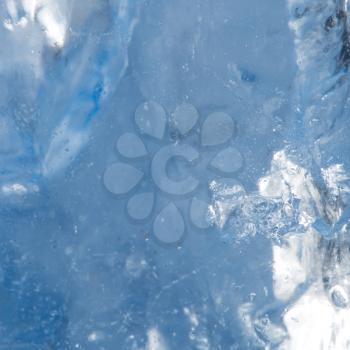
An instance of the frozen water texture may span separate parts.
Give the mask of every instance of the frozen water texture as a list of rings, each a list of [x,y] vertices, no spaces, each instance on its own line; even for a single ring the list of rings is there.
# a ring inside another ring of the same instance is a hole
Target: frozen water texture
[[[136,18],[137,2],[118,1],[103,2],[86,1],[83,10],[77,1],[65,0],[61,1],[47,0],[40,1],[26,0],[6,0],[0,6],[1,23],[0,30],[1,40],[5,49],[1,51],[0,75],[1,79],[1,132],[2,138],[1,155],[1,183],[20,183],[29,193],[34,177],[37,184],[41,187],[42,177],[51,177],[68,166],[73,161],[89,138],[91,123],[98,113],[102,101],[106,100],[113,90],[116,83],[124,72],[127,65],[127,47]]]
[[[5,0],[0,5],[0,37],[3,49],[0,54],[0,226],[2,234],[0,249],[1,348],[161,350],[180,349],[303,349],[308,338],[308,349],[348,349],[349,340],[349,195],[349,163],[348,78],[349,50],[347,1],[315,0],[258,1],[200,0],[157,1],[127,0],[78,1],[72,0]]]

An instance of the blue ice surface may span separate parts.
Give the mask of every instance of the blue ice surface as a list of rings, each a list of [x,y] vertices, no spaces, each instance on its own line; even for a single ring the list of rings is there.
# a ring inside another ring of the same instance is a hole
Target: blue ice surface
[[[300,164],[313,174],[327,165],[331,155],[346,163],[347,142],[328,142],[319,164],[305,158],[306,150],[325,130],[311,132],[298,111],[314,103],[311,87],[318,85],[317,75],[324,67],[309,67],[298,73],[293,35],[288,25],[292,15],[284,2],[254,0],[250,2],[222,0],[148,0],[85,1],[44,1],[42,7],[28,8],[28,1],[8,1],[0,4],[1,23],[0,38],[7,46],[0,55],[0,196],[0,318],[1,332],[0,349],[81,349],[134,350],[199,349],[218,350],[278,348],[282,340],[267,334],[260,323],[248,331],[242,313],[242,305],[252,305],[251,315],[263,314],[266,305],[275,304],[272,275],[272,241],[289,232],[303,229],[294,216],[285,217],[283,200],[262,198],[257,195],[257,182],[269,172],[274,153],[287,147]],[[214,201],[230,208],[230,217],[214,223],[208,214]],[[327,232],[332,225],[323,216],[314,222],[315,229]],[[335,137],[345,138],[348,125],[344,121]],[[298,212],[300,198],[290,198],[291,204]],[[330,84],[337,97],[342,100],[342,92]],[[312,86],[302,86],[308,73]]]

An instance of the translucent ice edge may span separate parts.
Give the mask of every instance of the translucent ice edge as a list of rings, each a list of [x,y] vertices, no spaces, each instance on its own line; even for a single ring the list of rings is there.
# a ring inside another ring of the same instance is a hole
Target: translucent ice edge
[[[265,197],[278,198],[288,204],[290,196],[298,200],[295,212],[297,220],[305,230],[291,230],[281,241],[273,243],[273,282],[275,302],[262,308],[258,312],[254,311],[254,304],[249,302],[242,304],[238,310],[247,333],[257,346],[276,349],[303,349],[306,338],[308,348],[317,350],[321,348],[347,349],[350,339],[347,331],[350,322],[349,303],[350,298],[349,261],[350,257],[349,240],[349,166],[347,161],[349,144],[341,137],[343,130],[347,131],[349,82],[348,81],[349,37],[347,13],[347,1],[288,0],[291,13],[290,26],[294,34],[298,72],[295,82],[294,102],[296,107],[287,148],[275,153],[269,173],[259,181],[259,194]]]

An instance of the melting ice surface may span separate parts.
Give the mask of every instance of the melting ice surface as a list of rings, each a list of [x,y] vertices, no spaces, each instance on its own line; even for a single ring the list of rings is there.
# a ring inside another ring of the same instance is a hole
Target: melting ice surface
[[[0,251],[0,349],[126,349],[135,350],[202,349],[350,349],[350,284],[349,275],[350,247],[348,235],[349,205],[349,95],[348,70],[350,50],[347,0],[228,1],[200,0],[155,1],[117,0],[84,1],[66,0],[6,0],[0,3],[0,165]]]

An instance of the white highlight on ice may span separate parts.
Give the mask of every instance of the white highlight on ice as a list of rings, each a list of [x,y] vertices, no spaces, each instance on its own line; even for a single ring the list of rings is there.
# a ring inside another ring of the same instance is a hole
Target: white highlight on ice
[[[146,350],[166,350],[168,349],[166,345],[163,337],[159,330],[156,328],[150,328],[147,333],[147,341]]]
[[[283,316],[283,322],[288,334],[278,346],[278,349],[287,350],[304,349],[306,343],[309,350],[328,349],[347,349],[350,343],[350,336],[348,332],[350,325],[350,310],[346,306],[349,301],[345,291],[341,286],[335,285],[327,292],[322,281],[323,254],[319,247],[320,236],[310,225],[318,216],[327,214],[330,219],[337,220],[339,209],[332,207],[332,203],[323,198],[312,177],[306,170],[293,162],[287,155],[285,151],[281,151],[274,154],[269,174],[258,182],[260,195],[267,197],[279,197],[286,201],[292,196],[300,200],[300,213],[299,222],[308,228],[306,233],[292,232],[283,237],[283,244],[273,244],[272,248],[273,258],[273,291],[276,299],[286,303],[286,310]],[[342,195],[350,191],[347,185],[348,177],[341,164],[334,164],[322,171],[322,176],[326,185],[326,192],[330,195]],[[293,298],[298,287],[304,284],[305,291],[294,301]],[[331,297],[332,292],[345,305],[341,307]],[[274,331],[266,330],[269,336],[274,336]]]
[[[55,0],[7,0],[6,3],[7,10],[10,18],[5,19],[3,23],[4,27],[10,31],[14,31],[17,27],[22,28],[26,27],[27,32],[33,32],[43,31],[46,36],[46,42],[51,46],[60,48],[64,46],[68,27],[69,4],[67,0],[53,1]],[[19,19],[19,9],[24,10],[25,15]],[[42,47],[45,43],[43,39],[41,45]],[[29,27],[29,23],[33,24]]]

